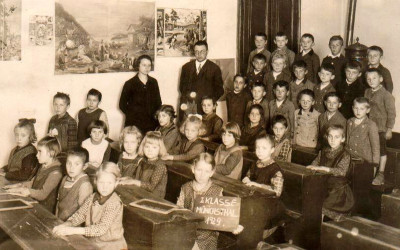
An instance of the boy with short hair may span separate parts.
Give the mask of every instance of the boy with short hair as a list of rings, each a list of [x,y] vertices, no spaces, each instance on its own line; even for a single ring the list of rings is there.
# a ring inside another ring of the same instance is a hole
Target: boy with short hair
[[[246,92],[246,80],[245,76],[237,73],[234,77],[234,90],[228,93],[226,99],[228,118],[228,122],[236,122],[241,128],[244,124],[246,112],[246,108],[248,101],[252,101],[252,97],[248,90]]]
[[[88,130],[90,133],[90,137],[82,142],[82,147],[86,149],[89,153],[89,163],[88,161],[89,172],[87,173],[91,174],[95,170],[103,163],[109,161],[111,153],[111,147],[109,142],[104,138],[108,131],[106,124],[103,121],[97,120],[90,123]]]
[[[264,114],[265,124],[265,128],[267,128],[269,123],[269,106],[267,98],[265,98],[266,93],[264,84],[258,82],[254,84],[251,90],[252,95],[253,99],[247,102],[246,109],[247,116],[250,112],[251,106],[255,104],[259,104],[263,108]]]
[[[362,71],[361,66],[358,62],[354,61],[349,61],[345,67],[345,71],[346,79],[341,82],[337,83],[337,90],[338,94],[342,101],[342,105],[339,110],[343,115],[346,119],[353,117],[353,113],[352,108],[354,99],[358,97],[363,97],[366,89],[366,85],[360,77],[362,75]]]
[[[58,200],[56,212],[56,216],[65,222],[73,214],[82,206],[85,201],[93,192],[93,188],[88,175],[84,171],[87,166],[87,162],[89,158],[89,154],[87,150],[81,147],[77,147],[69,151],[67,156],[66,167],[67,175],[62,179],[58,193]]]
[[[369,68],[378,68],[381,73],[383,80],[382,85],[388,92],[392,93],[393,89],[393,83],[390,71],[381,64],[380,62],[383,56],[383,49],[380,47],[375,45],[368,48],[368,64]]]
[[[273,88],[276,99],[270,101],[269,104],[269,117],[274,117],[277,115],[283,115],[289,122],[289,131],[291,131],[291,138],[293,138],[294,128],[294,118],[295,108],[293,103],[289,100],[288,101],[289,89],[289,83],[285,81],[279,81],[275,83],[274,84]]]
[[[274,57],[274,55],[279,54],[284,55],[286,58],[286,64],[285,68],[287,68],[288,72],[295,59],[295,53],[287,47],[288,39],[287,35],[283,32],[278,32],[275,36],[274,43],[276,44],[277,48],[276,50],[272,52],[271,57]]]
[[[274,84],[278,81],[282,81],[290,82],[291,80],[291,74],[288,70],[284,70],[287,66],[286,62],[287,58],[284,54],[276,53],[272,58],[272,69],[266,76],[266,88],[267,98],[269,101],[275,99],[275,97],[273,93],[273,88]]]
[[[306,62],[302,60],[299,60],[294,62],[292,66],[295,77],[295,79],[290,82],[289,100],[290,99],[295,106],[295,110],[299,108],[298,95],[302,90],[307,89],[313,90],[315,85],[315,84],[305,77],[308,71],[307,70],[307,66]]]
[[[396,116],[395,101],[394,97],[382,85],[383,81],[383,77],[379,69],[375,68],[368,68],[365,74],[367,82],[370,88],[365,91],[365,97],[369,100],[371,104],[371,108],[369,116],[370,119],[375,122],[378,128],[379,135],[380,149],[380,160],[379,171],[376,177],[371,184],[375,185],[384,185],[384,172],[387,160],[386,147],[386,140],[392,139],[392,131],[395,121]]]
[[[315,99],[315,103],[314,107],[317,111],[321,113],[321,114],[325,112],[324,99],[325,95],[330,92],[334,92],[335,90],[331,82],[335,77],[334,72],[335,74],[335,70],[334,67],[330,64],[322,64],[321,66],[318,74],[321,81],[321,83],[315,86],[314,89]]]
[[[88,90],[86,102],[87,106],[79,111],[76,117],[76,120],[78,124],[78,132],[77,136],[79,144],[86,139],[90,137],[90,135],[87,129],[89,125],[92,121],[99,120],[103,120],[106,124],[109,130],[109,126],[107,116],[104,110],[100,109],[99,105],[102,100],[102,93],[96,89],[92,89]]]
[[[270,63],[271,56],[271,52],[270,52],[266,49],[267,43],[267,36],[265,33],[259,32],[261,33],[257,33],[254,37],[254,42],[256,47],[257,48],[250,52],[248,60],[248,64],[247,71],[245,72],[249,73],[253,71],[254,70],[253,63],[253,58],[256,54],[260,54],[264,55],[266,59],[265,72],[269,72],[270,68],[269,61]]]
[[[251,91],[253,84],[259,82],[265,84],[266,78],[265,80],[266,75],[265,66],[267,64],[266,57],[262,54],[256,54],[253,58],[252,62],[253,68],[253,70],[247,74],[248,86],[248,87]]]
[[[352,157],[365,160],[366,161],[378,165],[380,158],[380,147],[378,129],[377,125],[372,120],[368,118],[368,114],[370,111],[370,104],[368,99],[364,97],[357,97],[353,103],[353,111],[355,117],[351,118],[347,121],[347,139],[346,137],[347,144],[346,146],[350,153]]]
[[[342,37],[339,35],[335,35],[330,38],[329,42],[329,46],[331,53],[326,56],[322,61],[322,64],[328,63],[333,65],[335,69],[335,77],[332,81],[333,86],[336,87],[337,83],[341,82],[344,77],[344,67],[347,62],[347,60],[343,54],[341,53],[344,42]]]
[[[311,82],[316,83],[318,78],[318,70],[320,66],[320,59],[318,55],[312,49],[315,43],[314,42],[314,37],[311,33],[306,33],[302,35],[300,45],[301,43],[301,52],[297,53],[295,57],[295,61],[302,60],[306,62],[307,67],[307,71],[306,78],[311,81]]]
[[[342,126],[345,131],[347,122],[346,118],[340,113],[339,109],[342,103],[340,98],[336,92],[330,92],[325,95],[324,99],[324,103],[326,108],[326,111],[320,115],[318,122],[319,132],[319,144],[323,146],[327,146],[327,142],[325,136],[328,128],[332,126]]]
[[[60,144],[62,152],[66,152],[71,149],[78,145],[77,136],[77,124],[75,120],[71,117],[67,111],[70,106],[70,99],[69,95],[61,92],[57,92],[53,99],[53,107],[56,114],[50,119],[48,129],[48,134],[49,136],[57,138]]]

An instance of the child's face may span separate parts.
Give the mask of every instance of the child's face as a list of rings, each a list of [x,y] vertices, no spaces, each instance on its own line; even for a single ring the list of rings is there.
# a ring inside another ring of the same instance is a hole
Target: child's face
[[[374,89],[378,88],[381,84],[383,80],[382,76],[381,76],[376,72],[367,72],[366,75],[367,82],[369,86],[373,89]]]
[[[222,133],[222,141],[224,145],[228,148],[229,148],[235,145],[235,141],[236,142],[235,138],[233,134],[226,131],[227,132]]]
[[[132,134],[126,134],[124,137],[123,143],[124,151],[129,154],[132,155],[136,154],[137,153],[138,145],[139,147],[139,142],[136,135]]]
[[[94,143],[100,143],[103,139],[105,135],[104,130],[101,128],[92,128],[90,135],[91,141]]]
[[[275,59],[272,63],[272,65],[273,71],[279,73],[283,71],[283,70],[286,66],[285,60],[282,58],[277,58],[279,59]]]
[[[296,77],[296,79],[301,80],[303,80],[308,71],[304,68],[299,67],[295,67],[294,69],[294,73]]]
[[[206,99],[202,101],[202,108],[204,113],[208,115],[209,114],[213,113],[214,109],[215,105],[214,107],[213,101],[214,100]]]
[[[274,90],[275,95],[277,100],[280,101],[282,101],[286,99],[289,93],[287,89],[284,87],[276,86],[276,88]]]
[[[327,83],[334,79],[335,76],[329,71],[325,70],[326,69],[321,69],[319,73],[318,74],[320,78],[322,83]]]
[[[311,38],[307,37],[302,37],[301,40],[301,46],[303,50],[307,51],[311,50],[314,44],[313,40]]]
[[[195,124],[188,122],[185,126],[184,133],[186,137],[189,141],[191,141],[197,138],[199,134],[199,128],[197,124]]]
[[[234,81],[234,90],[236,93],[240,93],[245,87],[246,86],[245,81],[243,77],[236,77]]]
[[[300,99],[300,104],[303,110],[308,111],[309,111],[314,104],[315,103],[314,98],[311,97],[311,96],[304,94],[303,94]]]
[[[69,106],[65,100],[60,98],[55,98],[53,101],[53,107],[56,114],[57,115],[61,117],[62,116],[66,113]]]
[[[111,194],[112,194],[118,183],[116,178],[113,174],[105,172],[103,172],[97,176],[97,190],[99,194],[103,197],[107,196]]]
[[[331,148],[335,149],[339,147],[343,142],[344,144],[345,138],[342,130],[332,129],[329,132],[327,137],[328,141],[329,144]]]
[[[145,75],[148,75],[151,70],[151,66],[152,64],[150,60],[146,59],[142,59],[139,65],[139,72]]]
[[[171,118],[168,114],[168,113],[162,111],[160,112],[159,112],[158,116],[158,120],[161,127],[164,127],[169,125],[171,121]]]
[[[380,52],[378,51],[373,50],[369,50],[368,53],[368,64],[373,65],[378,65],[380,64],[381,56]]]
[[[249,119],[252,124],[257,124],[259,123],[261,119],[261,115],[258,109],[257,108],[253,108],[249,114]]]
[[[287,130],[287,127],[283,124],[280,122],[278,122],[273,125],[273,130],[274,134],[277,139],[281,139],[283,137]]]
[[[343,46],[342,42],[339,40],[334,40],[329,43],[329,47],[331,51],[332,55],[336,56],[336,55],[340,54]]]
[[[267,40],[263,39],[265,38],[261,36],[255,36],[255,41],[254,39],[256,47],[256,48],[260,50],[263,49],[264,49],[267,44]]]
[[[67,159],[66,166],[67,173],[69,177],[73,178],[77,177],[82,174],[86,167],[84,162],[82,158],[76,155],[68,155]]]
[[[261,100],[265,95],[266,93],[263,87],[259,86],[254,86],[251,91],[252,93],[253,99],[257,101]]]
[[[53,158],[50,153],[49,149],[45,146],[38,146],[37,149],[37,156],[36,154],[39,163],[42,164],[50,163],[53,159]]]
[[[341,101],[340,103],[338,98],[333,96],[334,97],[328,97],[326,101],[325,100],[325,105],[328,111],[332,113],[336,112],[341,106]]]
[[[100,102],[98,96],[93,95],[89,95],[87,98],[87,107],[89,110],[93,110],[97,109]]]
[[[271,154],[274,152],[274,148],[269,141],[263,138],[261,139],[256,140],[255,145],[255,153],[259,160],[263,161],[271,158]]]
[[[357,78],[361,76],[361,72],[357,69],[346,68],[345,71],[347,81],[351,83],[357,80]]]
[[[266,62],[264,60],[258,59],[254,59],[252,63],[252,64],[256,71],[258,71],[258,72],[263,70],[266,65]]]
[[[274,43],[277,45],[278,49],[281,49],[285,47],[288,42],[288,40],[286,36],[277,36],[276,38],[275,36]]]
[[[194,173],[195,179],[199,184],[207,184],[214,173],[213,168],[212,170],[212,165],[204,161],[198,161],[192,168],[192,172]]]
[[[30,142],[30,130],[24,127],[18,127],[14,129],[15,140],[18,147],[23,147],[29,144]]]
[[[356,102],[355,103],[352,108],[353,110],[353,112],[356,118],[361,119],[367,116],[367,115],[370,111],[370,108],[368,108],[368,105],[364,103],[360,103]]]
[[[158,158],[160,149],[160,145],[156,143],[146,142],[143,148],[144,155],[148,158],[148,159],[153,160]]]

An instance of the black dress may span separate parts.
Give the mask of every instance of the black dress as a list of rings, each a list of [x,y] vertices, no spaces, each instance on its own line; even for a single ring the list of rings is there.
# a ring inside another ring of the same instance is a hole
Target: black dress
[[[148,80],[146,84],[142,83],[137,74],[132,78],[126,82],[123,88],[120,99],[119,106],[121,110],[126,116],[125,123],[125,127],[134,125],[140,129],[142,133],[153,130],[157,127],[158,123],[155,117],[156,111],[160,108],[161,104],[161,98],[158,83],[156,79],[148,75]]]

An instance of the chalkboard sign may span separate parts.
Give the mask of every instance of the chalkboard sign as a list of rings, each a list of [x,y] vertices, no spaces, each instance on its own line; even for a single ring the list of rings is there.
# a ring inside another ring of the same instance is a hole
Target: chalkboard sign
[[[215,197],[205,196],[197,196],[194,203],[194,212],[206,218],[201,224],[200,222],[199,228],[212,230],[223,231],[228,231],[230,232],[237,228],[239,224],[240,212],[240,207],[241,199],[237,197],[233,197],[219,196]]]

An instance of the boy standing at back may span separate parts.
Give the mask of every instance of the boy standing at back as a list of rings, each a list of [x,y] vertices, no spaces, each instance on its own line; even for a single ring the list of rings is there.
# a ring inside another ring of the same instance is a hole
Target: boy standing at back
[[[331,82],[335,77],[334,72],[334,67],[330,64],[322,64],[320,68],[319,75],[319,77],[321,81],[321,83],[315,86],[314,89],[315,99],[315,103],[314,107],[317,111],[321,113],[321,114],[325,112],[324,99],[326,94],[330,92],[334,92],[336,90],[335,89],[331,83]]]
[[[381,59],[383,56],[383,50],[381,47],[377,46],[370,46],[368,50],[368,62],[369,68],[378,68],[381,73],[383,80],[382,84],[385,89],[389,92],[392,93],[393,89],[393,84],[391,75],[390,71],[386,68],[380,63]]]
[[[286,58],[286,63],[285,70],[286,68],[288,72],[291,70],[289,70],[295,59],[295,53],[291,50],[287,48],[288,39],[286,34],[283,32],[278,32],[275,37],[274,42],[276,44],[277,48],[276,50],[272,52],[271,57],[272,59],[276,54],[280,54],[285,56]]]
[[[342,101],[342,105],[339,110],[343,115],[346,119],[353,117],[353,110],[352,108],[354,99],[358,97],[363,97],[366,89],[366,86],[364,82],[360,77],[362,75],[361,66],[357,61],[351,61],[346,64],[345,69],[346,79],[338,83],[337,88],[337,92],[339,96]]]
[[[87,95],[87,101],[86,99],[87,107],[80,110],[76,118],[78,125],[78,134],[77,136],[79,144],[86,139],[90,138],[90,134],[87,130],[90,123],[97,120],[102,120],[107,126],[109,131],[109,126],[107,116],[104,110],[100,109],[99,105],[102,99],[102,93],[96,89],[90,89]]]
[[[306,78],[311,81],[311,82],[316,83],[318,78],[318,70],[320,66],[320,59],[318,55],[314,52],[312,48],[314,45],[314,37],[312,34],[306,33],[302,35],[301,40],[301,49],[302,51],[295,56],[295,61],[301,60],[305,61],[305,62],[307,66],[307,71]]]
[[[253,66],[253,70],[247,74],[248,85],[248,89],[252,90],[251,89],[255,83],[261,83],[265,84],[266,82],[266,76],[267,72],[265,70],[267,60],[265,56],[262,54],[256,54],[253,58],[252,64]]]
[[[307,65],[303,60],[299,60],[294,62],[292,68],[293,68],[293,72],[295,76],[295,79],[290,82],[289,100],[290,99],[295,106],[295,110],[299,108],[298,95],[302,90],[307,89],[313,90],[315,85],[315,84],[305,77],[308,71],[307,70]]]
[[[256,49],[250,52],[248,62],[247,73],[251,73],[254,69],[253,64],[253,57],[257,54],[262,54],[264,55],[266,59],[265,72],[269,72],[270,68],[269,64],[271,57],[271,52],[270,52],[266,49],[267,43],[267,36],[265,33],[259,32],[261,33],[257,33],[254,37],[254,41],[256,46]]]
[[[365,75],[367,82],[370,88],[365,91],[365,97],[368,98],[371,105],[370,113],[369,116],[371,120],[375,122],[378,127],[380,148],[380,156],[379,171],[376,176],[372,183],[374,185],[384,185],[384,172],[387,160],[386,147],[386,140],[392,139],[392,129],[394,125],[396,116],[395,101],[394,97],[382,86],[383,77],[379,69],[375,68],[371,68],[366,71]]]
[[[55,114],[49,121],[48,131],[48,135],[52,137],[56,137],[61,147],[61,152],[66,152],[72,149],[78,145],[77,138],[77,124],[75,120],[71,117],[67,111],[70,105],[70,96],[64,93],[58,92],[53,98],[53,106]]]
[[[244,124],[245,119],[247,102],[252,100],[251,94],[249,94],[249,91],[246,91],[246,78],[240,74],[236,74],[234,77],[234,90],[229,92],[227,95],[226,100],[228,116],[228,122],[236,122],[241,128]]]
[[[326,56],[322,61],[322,64],[327,63],[331,64],[334,66],[335,70],[335,77],[332,81],[333,86],[336,87],[337,83],[341,82],[344,77],[344,67],[347,62],[347,60],[341,52],[344,43],[343,38],[339,35],[335,35],[330,38],[329,43],[329,47],[331,51],[331,53]]]

